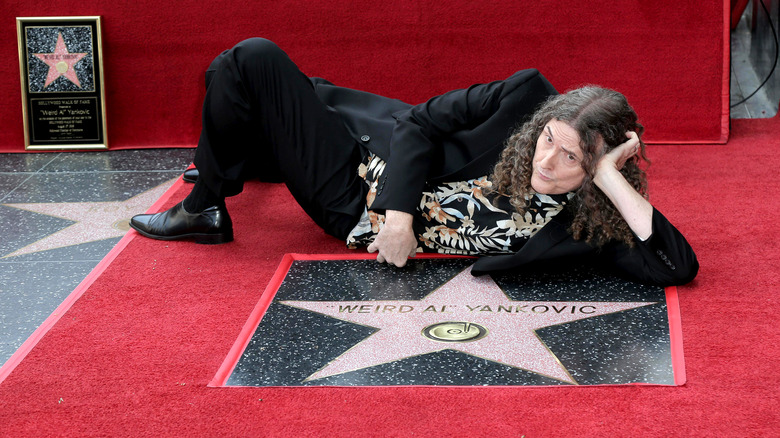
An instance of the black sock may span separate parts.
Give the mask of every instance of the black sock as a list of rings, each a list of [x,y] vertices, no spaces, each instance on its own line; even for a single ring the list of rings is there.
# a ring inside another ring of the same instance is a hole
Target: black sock
[[[218,206],[225,207],[224,198],[217,195],[210,191],[206,185],[200,179],[196,181],[191,192],[183,201],[184,210],[190,213],[199,213],[212,206]]]

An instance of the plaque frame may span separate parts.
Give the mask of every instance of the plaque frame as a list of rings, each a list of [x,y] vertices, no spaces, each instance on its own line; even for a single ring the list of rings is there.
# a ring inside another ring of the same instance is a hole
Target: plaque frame
[[[101,16],[73,16],[69,17],[16,17],[22,100],[22,107],[25,150],[103,150],[108,149],[103,67]],[[48,64],[40,55],[50,55],[54,61],[61,60],[56,64]],[[48,42],[48,49],[42,49],[41,41]],[[58,53],[61,43],[65,48],[64,52]]]

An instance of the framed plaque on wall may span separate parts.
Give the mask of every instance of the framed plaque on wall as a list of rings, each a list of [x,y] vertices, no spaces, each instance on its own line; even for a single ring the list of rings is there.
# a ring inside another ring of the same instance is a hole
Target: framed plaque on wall
[[[82,17],[29,17],[17,18],[18,41],[21,79],[25,146],[26,150],[66,150],[107,149],[104,84],[103,73],[100,16]]]

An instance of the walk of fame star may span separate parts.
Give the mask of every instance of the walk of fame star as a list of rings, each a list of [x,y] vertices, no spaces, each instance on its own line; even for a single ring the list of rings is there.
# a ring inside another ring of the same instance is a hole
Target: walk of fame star
[[[213,381],[212,386],[264,386],[503,385],[541,385],[649,383],[666,385],[676,383],[672,355],[681,353],[671,335],[667,302],[676,307],[675,295],[666,295],[663,289],[602,275],[589,269],[543,272],[514,273],[477,277],[470,275],[473,259],[418,256],[403,269],[395,269],[358,255],[351,259],[311,255],[287,255],[260,302]]]
[[[74,221],[71,225],[11,253],[2,256],[1,258],[10,257],[111,238],[123,236],[129,229],[129,220],[133,215],[141,213],[159,199],[175,180],[175,179],[123,201],[101,202],[34,203],[16,203],[3,205],[23,210],[44,214]]]
[[[74,67],[87,53],[69,53],[61,33],[58,33],[58,36],[55,49],[53,53],[37,53],[33,55],[49,66],[48,74],[45,82],[44,89],[52,83],[61,76],[63,76],[80,88],[81,86]]]
[[[301,301],[281,301],[282,304],[319,313],[343,320],[376,328],[376,332],[306,379],[314,380],[419,355],[450,349],[529,371],[570,383],[576,383],[569,373],[535,333],[536,329],[654,304],[646,302],[555,302],[511,301],[490,276],[472,277],[469,267],[420,301],[337,301],[333,302]],[[426,336],[426,330],[431,330],[442,329],[438,336]]]

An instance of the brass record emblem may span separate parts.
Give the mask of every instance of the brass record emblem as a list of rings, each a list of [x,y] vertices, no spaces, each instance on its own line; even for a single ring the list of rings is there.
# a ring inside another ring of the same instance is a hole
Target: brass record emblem
[[[488,332],[486,328],[476,323],[464,322],[451,322],[453,321],[434,324],[427,327],[422,330],[422,335],[427,338],[435,341],[446,342],[468,342],[478,340],[486,336]]]
[[[130,227],[130,220],[128,219],[120,219],[112,224],[112,227],[117,230],[125,232],[125,231],[129,231]]]

